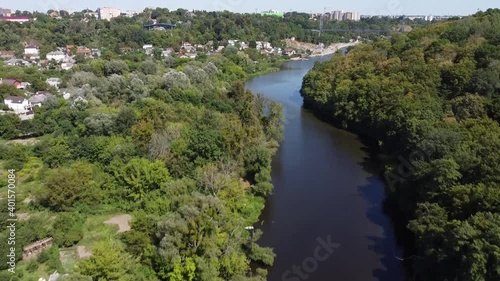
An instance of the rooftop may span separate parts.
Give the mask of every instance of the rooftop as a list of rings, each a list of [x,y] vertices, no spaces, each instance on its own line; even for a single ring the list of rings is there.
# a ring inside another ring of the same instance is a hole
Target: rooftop
[[[5,101],[10,101],[11,103],[15,103],[22,104],[25,100],[25,98],[24,97],[12,96],[7,96],[6,98],[5,96]]]
[[[3,84],[14,85],[16,82],[19,83],[21,82],[15,79],[2,79],[1,81],[0,79],[1,84]]]

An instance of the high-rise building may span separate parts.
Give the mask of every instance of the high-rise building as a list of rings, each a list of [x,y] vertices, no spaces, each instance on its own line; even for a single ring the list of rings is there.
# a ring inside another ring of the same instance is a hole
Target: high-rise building
[[[109,20],[115,17],[116,17],[120,16],[121,12],[120,9],[107,7],[102,7],[104,8],[99,8],[99,19],[104,20]]]
[[[343,20],[343,11],[334,11],[332,15],[333,15],[332,18],[334,20],[339,21]]]
[[[344,12],[343,19],[344,20],[349,20],[349,21],[353,20],[353,13],[351,12],[346,12],[345,14]]]
[[[10,9],[6,9],[0,8],[0,16],[9,17],[10,17],[12,13]]]
[[[355,11],[357,12],[353,12],[353,19],[351,20],[356,21],[360,21],[361,17],[359,12]]]

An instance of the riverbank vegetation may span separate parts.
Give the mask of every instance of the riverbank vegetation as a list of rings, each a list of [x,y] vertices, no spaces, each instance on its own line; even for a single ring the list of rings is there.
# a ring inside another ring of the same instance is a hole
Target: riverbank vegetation
[[[80,66],[64,76],[64,85],[71,98],[55,97],[42,107],[36,107],[34,120],[21,121],[14,115],[1,115],[2,138],[15,138],[20,134],[38,136],[34,144],[19,144],[20,139],[0,144],[0,161],[4,169],[15,169],[17,198],[16,273],[3,272],[2,280],[36,280],[56,270],[68,275],[65,280],[265,280],[266,271],[257,267],[273,264],[274,255],[271,249],[259,247],[255,242],[260,232],[244,229],[257,221],[266,196],[272,189],[270,174],[271,157],[277,148],[282,135],[282,110],[280,105],[246,90],[241,81],[253,72],[243,66],[249,60],[237,54],[212,55],[203,61],[191,61],[170,69],[166,63],[150,60],[134,63],[96,60]],[[31,261],[19,261],[26,245],[47,237],[54,238],[54,246]],[[113,221],[128,213],[132,219],[118,222],[119,228],[105,223],[110,217]],[[13,67],[1,66],[4,71],[29,75],[29,70]],[[7,176],[2,174],[1,194],[7,194]],[[9,232],[4,228],[0,233],[0,240],[6,241]],[[1,255],[1,269],[7,269],[6,256]],[[1,243],[0,252],[7,253],[9,245]],[[2,209],[2,221],[7,222],[8,214]],[[255,262],[257,269],[252,272],[250,262]]]
[[[339,55],[329,61],[319,64],[304,78],[302,91],[305,106],[342,127],[359,133],[378,142],[386,166],[387,192],[389,201],[394,202],[406,218],[408,228],[413,233],[416,250],[408,257],[414,264],[413,280],[498,280],[500,276],[500,204],[500,102],[500,10],[492,9],[466,18],[452,20],[417,29],[407,34],[397,34],[386,40],[377,40],[372,43],[360,45],[348,52],[345,56]]]

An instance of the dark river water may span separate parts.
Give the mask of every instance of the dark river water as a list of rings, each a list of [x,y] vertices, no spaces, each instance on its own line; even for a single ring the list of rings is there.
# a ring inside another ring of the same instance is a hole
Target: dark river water
[[[284,139],[278,152],[273,159],[272,178],[275,188],[267,200],[266,207],[256,227],[264,232],[259,245],[272,247],[277,255],[274,266],[269,269],[268,281],[368,281],[372,280],[397,281],[404,280],[403,264],[396,257],[401,255],[395,239],[391,219],[383,212],[384,183],[381,177],[372,171],[373,164],[369,159],[366,149],[357,136],[324,123],[302,108],[302,99],[299,92],[303,77],[313,66],[315,61],[327,58],[319,58],[312,60],[286,63],[284,70],[250,80],[246,87],[255,93],[259,93],[283,104],[286,117]]]

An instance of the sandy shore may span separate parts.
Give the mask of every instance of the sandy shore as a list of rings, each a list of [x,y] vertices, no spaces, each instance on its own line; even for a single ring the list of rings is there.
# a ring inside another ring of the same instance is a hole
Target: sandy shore
[[[288,47],[296,49],[310,50],[312,54],[311,53],[310,57],[315,57],[329,55],[336,53],[340,49],[356,45],[362,42],[357,41],[350,43],[335,43],[328,46],[319,45],[315,44],[296,41],[288,39],[286,41],[287,48]]]
[[[354,46],[360,43],[362,43],[358,41],[350,43],[336,43],[323,48],[319,47],[316,48],[311,50],[312,52],[313,53],[309,56],[311,57],[315,57],[328,55],[335,54],[338,50],[352,46]]]

